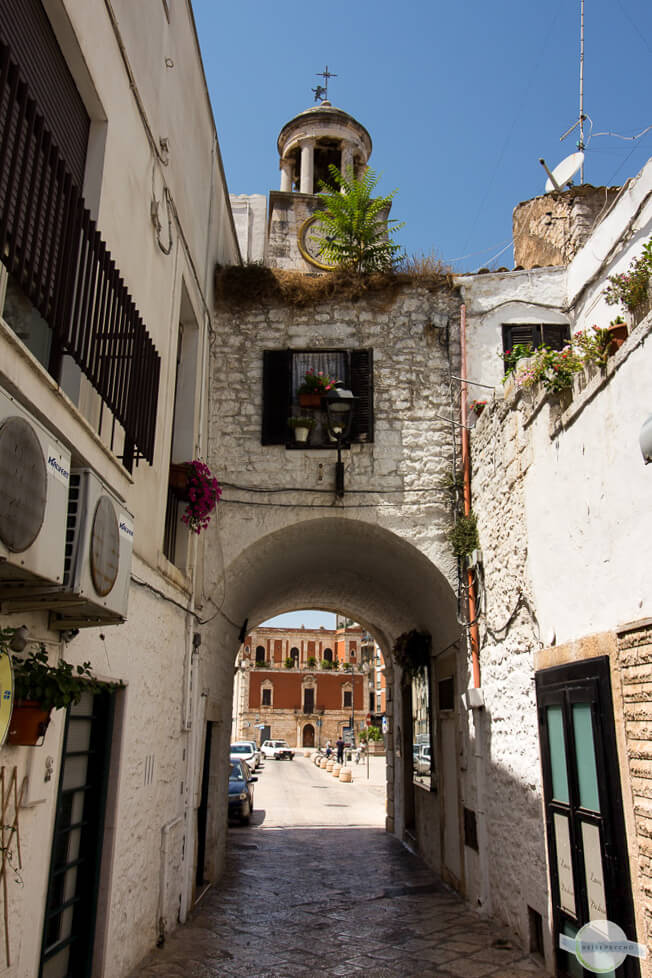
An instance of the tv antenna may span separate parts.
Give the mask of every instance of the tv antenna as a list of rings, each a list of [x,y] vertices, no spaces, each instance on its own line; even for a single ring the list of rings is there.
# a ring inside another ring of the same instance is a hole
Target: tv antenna
[[[584,6],[585,0],[580,0],[580,46],[579,69],[579,119],[560,137],[560,141],[562,141],[579,126],[579,138],[577,144],[578,151],[582,154],[585,148],[584,135],[584,123],[587,117],[584,112]],[[580,182],[584,184],[584,178],[583,155],[580,167]]]
[[[579,138],[577,144],[577,152],[567,157],[559,163],[552,172],[548,168],[543,158],[539,160],[548,175],[548,179],[545,186],[545,193],[549,193],[555,190],[560,191],[571,182],[573,176],[580,170],[580,183],[584,184],[584,151],[586,147],[584,139],[584,123],[587,117],[584,111],[584,6],[585,0],[580,0],[580,45],[579,68],[579,118],[560,138],[560,142],[567,138],[573,131],[579,127]]]

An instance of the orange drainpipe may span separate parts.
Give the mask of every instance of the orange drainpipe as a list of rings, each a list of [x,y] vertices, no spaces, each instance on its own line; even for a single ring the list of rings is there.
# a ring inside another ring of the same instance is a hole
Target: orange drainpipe
[[[466,384],[467,372],[466,349],[466,308],[464,303],[461,307],[461,413],[463,487],[464,513],[467,517],[471,511],[471,480],[469,431],[467,425],[467,388]],[[469,568],[466,572],[467,578],[468,613],[469,622],[469,635],[471,648],[473,675],[473,684],[475,688],[480,688],[481,684],[479,655],[479,631],[477,622],[475,584],[473,570]]]

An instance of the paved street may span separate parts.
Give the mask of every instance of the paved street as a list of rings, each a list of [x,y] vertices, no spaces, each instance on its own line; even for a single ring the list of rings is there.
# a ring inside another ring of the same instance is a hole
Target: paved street
[[[293,762],[267,762],[255,787],[256,813],[249,828],[231,828],[226,873],[219,885],[208,891],[196,908],[189,923],[175,931],[161,950],[154,951],[133,973],[134,978],[319,978],[323,976],[367,976],[375,978],[486,978],[533,978],[544,974],[505,932],[471,911],[412,854],[383,830],[385,798],[379,782],[383,764],[377,764],[366,781],[366,768],[353,766],[355,783],[343,784],[298,755]]]

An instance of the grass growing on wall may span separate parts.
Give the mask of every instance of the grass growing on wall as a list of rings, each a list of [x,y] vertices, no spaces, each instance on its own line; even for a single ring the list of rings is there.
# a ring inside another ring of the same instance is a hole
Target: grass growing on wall
[[[392,270],[364,274],[338,269],[329,273],[315,275],[269,268],[261,264],[252,264],[240,266],[217,266],[215,272],[215,307],[247,307],[264,301],[299,307],[315,305],[331,300],[357,301],[363,298],[392,299],[402,287],[417,284],[431,292],[454,291],[451,274],[435,263],[408,261],[404,270]]]

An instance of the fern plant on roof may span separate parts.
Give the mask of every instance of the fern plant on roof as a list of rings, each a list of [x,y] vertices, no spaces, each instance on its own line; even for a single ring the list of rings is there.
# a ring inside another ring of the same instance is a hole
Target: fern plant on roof
[[[391,270],[401,250],[399,245],[390,240],[390,236],[404,225],[386,216],[396,191],[388,195],[377,197],[372,196],[379,178],[374,170],[367,168],[360,178],[355,177],[350,167],[343,174],[332,164],[329,169],[333,185],[321,182],[322,191],[319,195],[321,208],[315,214],[322,254],[328,262],[359,273]]]

